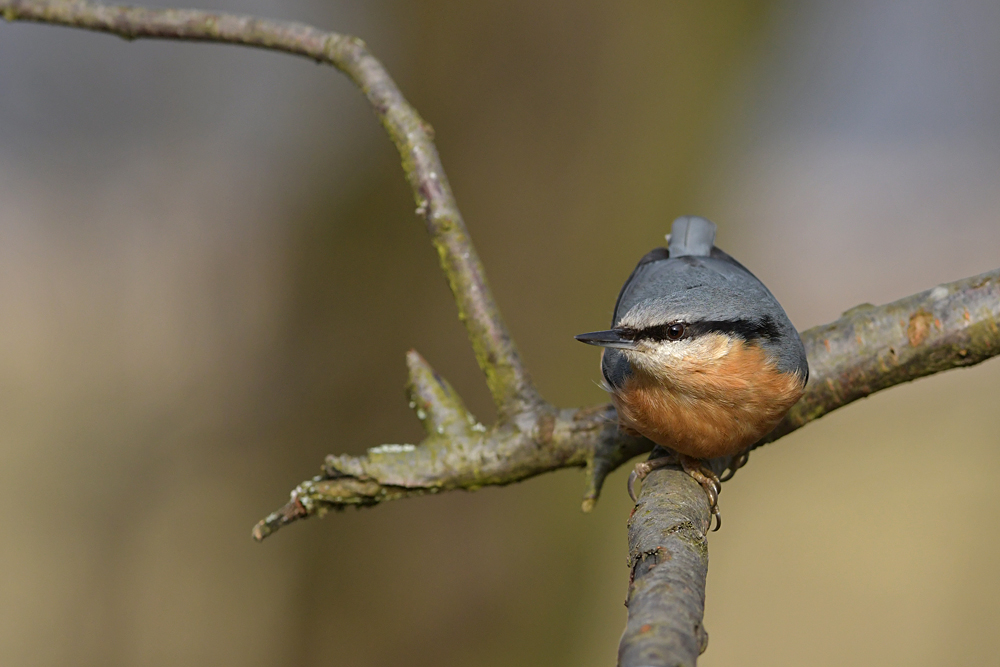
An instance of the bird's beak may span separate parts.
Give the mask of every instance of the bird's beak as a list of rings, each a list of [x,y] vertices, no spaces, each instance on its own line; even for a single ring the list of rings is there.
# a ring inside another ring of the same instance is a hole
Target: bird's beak
[[[581,334],[574,337],[577,340],[588,344],[606,348],[623,349],[636,349],[636,342],[631,339],[622,337],[621,333],[616,330],[608,330]]]

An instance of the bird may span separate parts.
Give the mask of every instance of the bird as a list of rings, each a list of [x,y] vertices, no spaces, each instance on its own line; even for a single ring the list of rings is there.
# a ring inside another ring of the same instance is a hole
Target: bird
[[[604,390],[608,391],[616,410],[619,428],[630,435],[641,435],[669,452],[638,464],[629,476],[628,493],[636,500],[634,485],[656,468],[678,464],[705,489],[717,531],[722,523],[717,499],[722,485],[708,460],[729,456],[731,472],[744,463],[752,446],[773,429],[803,394],[809,375],[807,356],[800,336],[776,298],[748,269],[714,245],[717,228],[709,219],[686,215],[673,221],[667,247],[658,247],[643,256],[621,289],[614,310],[611,329],[576,335],[576,340],[603,348],[601,363]]]

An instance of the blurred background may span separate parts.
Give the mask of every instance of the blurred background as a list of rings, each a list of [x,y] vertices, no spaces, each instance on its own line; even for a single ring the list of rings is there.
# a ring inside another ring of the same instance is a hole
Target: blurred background
[[[294,484],[317,473],[324,455],[421,438],[404,396],[404,352],[413,346],[457,387],[480,420],[493,419],[490,401],[391,145],[357,90],[338,72],[293,57],[225,46],[140,42],[46,26],[0,23],[0,496],[8,522],[0,552],[0,651],[5,665],[486,665],[612,665],[625,619],[627,501],[624,470],[612,475],[593,514],[580,513],[583,473],[567,470],[510,487],[416,499],[293,525],[259,545],[249,538],[253,523],[285,502]],[[201,6],[292,19],[364,37],[436,132],[442,158],[504,314],[543,394],[561,407],[601,402],[597,353],[571,336],[607,325],[620,284],[642,254],[660,244],[674,216],[695,212],[719,223],[719,244],[769,284],[800,329],[829,321],[859,302],[881,303],[1000,266],[1000,5],[990,0],[889,2],[456,2],[212,0]],[[756,453],[721,496],[726,528],[712,537],[703,666],[994,664],[1000,647],[1000,484],[999,360],[888,390],[829,416]]]

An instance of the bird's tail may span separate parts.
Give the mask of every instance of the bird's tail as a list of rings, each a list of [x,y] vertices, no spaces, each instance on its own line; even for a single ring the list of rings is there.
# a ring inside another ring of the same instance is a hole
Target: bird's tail
[[[717,228],[715,224],[709,220],[698,216],[682,216],[674,220],[669,238],[669,256],[672,258],[684,256],[709,256],[713,247]]]

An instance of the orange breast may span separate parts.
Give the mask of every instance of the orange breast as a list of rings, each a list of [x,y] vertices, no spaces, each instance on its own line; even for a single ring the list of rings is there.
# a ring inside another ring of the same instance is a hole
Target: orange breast
[[[739,343],[725,357],[704,364],[691,359],[656,377],[637,368],[613,397],[621,425],[638,432],[656,443],[687,455],[702,459],[733,455],[744,450],[773,429],[804,391],[802,378],[795,374],[779,372],[763,350],[756,346]]]

